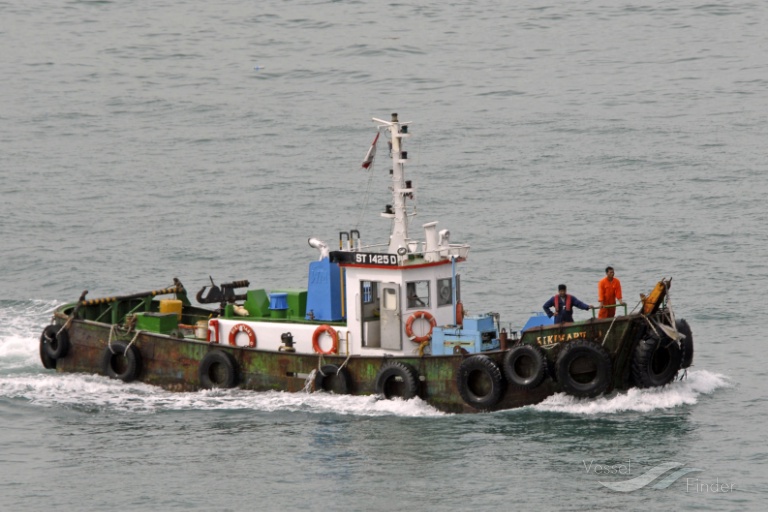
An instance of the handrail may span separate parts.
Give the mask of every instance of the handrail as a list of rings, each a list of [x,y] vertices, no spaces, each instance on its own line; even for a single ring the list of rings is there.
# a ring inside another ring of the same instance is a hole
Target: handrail
[[[612,308],[623,307],[624,309],[624,314],[626,317],[627,313],[627,304],[625,303],[623,304],[605,305],[601,307],[594,307],[590,309],[592,309],[592,313],[593,319],[596,318],[595,313],[595,311],[604,308]]]

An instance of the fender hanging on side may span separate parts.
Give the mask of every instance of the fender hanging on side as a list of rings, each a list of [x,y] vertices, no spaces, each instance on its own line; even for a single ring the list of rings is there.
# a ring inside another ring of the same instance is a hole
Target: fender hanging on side
[[[540,385],[547,374],[547,360],[542,350],[537,346],[525,344],[513,347],[505,356],[503,364],[504,374],[509,383],[520,389],[533,389]]]
[[[556,374],[563,391],[579,398],[594,397],[606,391],[609,386],[612,373],[612,364],[608,352],[598,343],[586,340],[569,341],[559,354],[556,365]]]
[[[122,341],[115,341],[104,349],[102,356],[102,370],[104,374],[113,379],[117,379],[126,382],[130,382],[136,379],[141,369],[141,355],[139,350],[135,345]]]
[[[328,364],[322,366],[316,373],[314,381],[314,391],[325,391],[340,395],[349,394],[351,379],[348,371],[344,368],[332,364]]]
[[[694,342],[691,328],[686,320],[680,319],[675,322],[678,333],[685,337],[680,340],[681,358],[680,368],[685,369],[691,366],[692,364],[694,352]]]
[[[398,361],[389,361],[382,366],[378,372],[375,383],[376,393],[380,396],[386,399],[399,398],[406,400],[413,398],[418,395],[418,373],[411,365]]]
[[[47,346],[52,336],[55,336],[55,325],[48,325],[41,334],[39,341],[39,357],[45,369],[56,369],[56,360],[49,355],[47,350]],[[50,333],[53,328],[54,330],[53,334]]]
[[[459,367],[457,378],[457,386],[462,399],[468,404],[477,409],[487,409],[492,407],[500,401],[503,391],[503,378],[500,370],[494,361],[484,355],[473,355],[463,360]]]
[[[200,386],[207,389],[214,388],[232,388],[236,386],[238,382],[238,369],[237,362],[231,354],[218,349],[207,353],[200,363],[198,370],[198,375]]]
[[[57,325],[49,325],[44,330],[41,336],[40,341],[42,345],[42,349],[49,359],[56,360],[60,359],[66,356],[70,347],[68,331]]]
[[[681,365],[681,350],[677,342],[665,336],[660,339],[654,334],[640,340],[634,350],[631,366],[633,380],[638,387],[644,388],[664,386],[674,380]]]

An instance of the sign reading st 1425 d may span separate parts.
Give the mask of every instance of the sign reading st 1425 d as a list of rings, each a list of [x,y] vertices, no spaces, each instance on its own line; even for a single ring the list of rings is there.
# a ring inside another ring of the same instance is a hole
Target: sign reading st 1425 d
[[[332,261],[342,264],[375,265],[380,266],[398,266],[398,256],[394,254],[378,253],[350,252],[335,251],[331,253]]]

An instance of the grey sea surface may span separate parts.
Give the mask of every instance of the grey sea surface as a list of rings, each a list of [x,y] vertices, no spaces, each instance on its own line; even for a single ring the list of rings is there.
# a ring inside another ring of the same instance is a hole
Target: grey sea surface
[[[0,510],[476,510],[764,510],[768,499],[765,295],[768,272],[766,140],[768,136],[768,6],[763,2],[533,2],[220,1],[10,1],[0,6]],[[172,393],[146,385],[43,370],[36,343],[54,308],[87,290],[94,297],[166,287],[178,276],[191,291],[216,280],[247,279],[263,289],[306,287],[308,263],[317,257],[305,240],[313,235],[334,244],[339,232],[357,228],[365,243],[385,242],[390,225],[377,215],[389,201],[386,150],[381,147],[373,171],[359,169],[376,129],[370,117],[387,118],[392,111],[412,122],[407,172],[417,188],[413,234],[432,219],[473,248],[462,270],[462,299],[469,313],[497,312],[515,330],[564,282],[578,299],[593,303],[605,265],[614,265],[631,306],[662,277],[673,277],[671,304],[693,326],[696,359],[686,378],[666,387],[586,400],[557,395],[536,406],[491,414],[444,415],[420,401],[390,402],[361,397],[232,391]],[[693,470],[662,489],[649,485],[627,493],[603,486],[641,476],[667,462]]]

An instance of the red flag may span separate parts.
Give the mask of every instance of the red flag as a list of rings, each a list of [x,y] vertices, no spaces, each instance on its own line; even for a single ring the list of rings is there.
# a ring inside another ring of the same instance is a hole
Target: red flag
[[[362,163],[362,168],[367,169],[372,165],[376,152],[376,145],[379,138],[380,133],[377,133]]]

